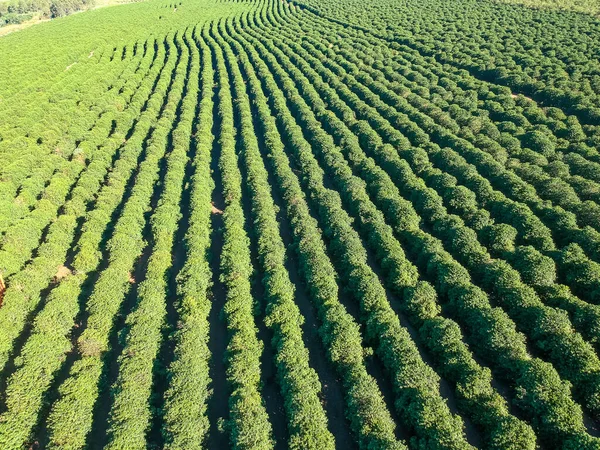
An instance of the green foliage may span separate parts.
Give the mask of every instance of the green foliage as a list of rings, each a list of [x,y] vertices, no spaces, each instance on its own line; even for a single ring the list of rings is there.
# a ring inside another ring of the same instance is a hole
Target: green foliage
[[[236,132],[234,124],[233,104],[228,75],[223,56],[223,50],[207,35],[208,31],[204,28],[203,35],[211,47],[216,59],[216,77],[219,86],[218,95],[218,112],[221,123],[219,141],[220,148],[219,167],[221,172],[225,202],[223,240],[223,249],[221,257],[221,281],[225,285],[227,297],[223,312],[227,325],[229,337],[226,354],[227,363],[227,377],[232,391],[229,400],[230,412],[227,427],[231,437],[231,441],[233,449],[271,449],[274,445],[272,430],[260,391],[260,358],[264,343],[258,339],[254,315],[254,304],[251,292],[250,278],[253,269],[250,257],[249,238],[244,226],[244,215],[242,205],[242,179],[235,152]]]
[[[6,448],[11,448],[26,440],[35,424],[45,391],[50,385],[66,353],[73,350],[70,335],[79,307],[77,300],[87,273],[95,269],[99,263],[98,254],[102,231],[106,226],[124,191],[128,176],[132,173],[140,153],[142,140],[148,129],[141,126],[131,137],[126,145],[120,148],[121,158],[108,177],[110,182],[101,189],[95,202],[96,208],[86,214],[86,223],[82,230],[73,264],[74,274],[66,277],[48,294],[47,303],[36,318],[31,337],[21,352],[21,363],[7,384],[7,409],[0,424],[0,440]],[[12,326],[3,327],[3,365],[9,357],[9,347],[25,325],[26,315],[40,303],[41,291],[54,277],[70,246],[77,226],[77,214],[85,214],[85,199],[92,195],[92,186],[99,186],[107,171],[114,153],[122,143],[122,139],[108,140],[96,160],[90,163],[87,174],[78,180],[81,187],[64,208],[70,213],[60,216],[49,231],[47,241],[38,251],[38,255],[24,271],[11,279],[17,282],[21,276],[28,277],[19,283],[28,288],[24,291],[10,288],[4,293],[6,303],[0,313],[1,320],[11,320]],[[166,72],[157,86],[155,94],[151,93],[152,81],[158,77],[165,59],[165,48],[161,46],[156,57],[157,63],[149,67],[154,55],[150,52],[139,66],[139,72],[127,82],[139,88],[129,102],[132,110],[128,110],[118,120],[117,129],[121,137],[132,124],[148,96],[160,97],[168,85]],[[143,116],[151,117],[158,112],[150,107]],[[96,266],[86,264],[90,260],[95,262]]]
[[[166,157],[166,172],[162,181],[162,192],[150,219],[151,239],[152,245],[146,268],[145,278],[137,287],[137,304],[127,319],[122,353],[119,359],[119,375],[112,387],[113,401],[109,416],[110,423],[108,449],[143,449],[146,445],[145,435],[151,419],[151,410],[148,401],[152,392],[154,360],[157,356],[161,339],[161,332],[167,315],[167,275],[172,265],[173,243],[181,215],[180,202],[188,156],[190,137],[198,93],[198,52],[190,50],[190,36],[187,32],[183,37],[179,33],[175,39],[180,59],[172,87],[176,92],[182,90],[184,85],[190,84],[176,111],[168,110],[168,114],[162,117],[166,120],[178,119],[178,123],[172,131],[170,152]],[[158,137],[154,135],[151,145],[168,148],[168,135]]]
[[[271,195],[267,173],[262,161],[253,125],[249,101],[241,74],[232,51],[218,35],[215,40],[223,47],[235,97],[237,101],[235,110],[239,126],[241,142],[240,157],[244,163],[247,183],[250,193],[254,226],[253,232],[257,241],[259,265],[263,273],[262,280],[266,294],[265,321],[267,326],[273,330],[273,338],[272,343],[276,353],[275,359],[289,422],[289,447],[293,449],[331,449],[335,448],[333,435],[327,430],[327,419],[319,398],[321,387],[317,374],[309,365],[308,351],[304,345],[301,327],[303,320],[299,309],[294,301],[294,287],[285,268],[285,247],[279,232],[274,203]]]
[[[96,445],[114,449],[199,449],[225,442],[234,449],[333,449],[352,439],[363,450],[481,448],[512,450],[543,448],[597,449],[599,440],[587,433],[586,421],[600,418],[600,144],[598,22],[590,16],[479,0],[369,1],[348,0],[156,1],[78,14],[0,39],[0,105],[0,385],[5,386],[0,414],[0,448],[36,447],[80,449]],[[60,16],[80,7],[77,1],[53,3],[0,3],[0,16],[14,20],[36,7]]]
[[[530,246],[520,246],[512,253],[513,265],[521,274],[525,283],[535,286],[543,286],[552,285],[556,280],[556,267],[554,261],[550,258],[542,254],[534,248]]]
[[[455,245],[463,245],[474,239],[470,237],[469,241],[457,241],[453,244]],[[434,208],[432,210],[429,214],[435,214],[435,211],[436,207],[432,205],[435,205],[435,203],[432,203],[430,208]],[[405,181],[401,183],[401,185],[406,186],[408,186],[412,184],[412,183]],[[353,157],[350,159],[354,160],[357,158]],[[313,102],[316,102],[316,100],[312,98]],[[397,178],[395,179],[403,179],[401,178],[395,177]],[[428,197],[422,197],[424,199]],[[479,259],[475,260],[479,262]],[[332,102],[331,99],[330,102]],[[408,151],[407,154],[408,156]]]
[[[169,386],[165,394],[164,422],[165,447],[171,449],[201,449],[206,437],[210,426],[207,415],[207,401],[210,394],[209,358],[208,339],[210,304],[208,296],[211,273],[207,253],[210,243],[210,200],[214,184],[210,175],[210,154],[214,138],[211,131],[213,123],[212,111],[213,107],[212,85],[214,77],[208,48],[200,36],[200,31],[197,27],[194,31],[194,39],[201,51],[201,87],[198,93],[200,100],[194,143],[196,154],[194,163],[195,171],[191,181],[189,228],[184,238],[186,250],[186,262],[177,276],[179,301],[178,308],[181,324],[174,336],[175,343],[174,360],[169,368]]]
[[[342,378],[348,408],[346,413],[358,438],[360,447],[376,449],[405,448],[394,437],[395,425],[386,407],[376,382],[368,373],[365,366],[361,335],[358,326],[339,301],[335,270],[325,252],[325,247],[315,220],[310,214],[297,178],[291,170],[274,117],[269,115],[269,106],[250,61],[256,63],[256,72],[264,76],[268,92],[272,92],[270,99],[281,123],[286,123],[287,138],[300,141],[299,129],[291,125],[293,120],[285,105],[285,99],[277,91],[277,87],[266,66],[252,46],[247,46],[248,56],[244,54],[240,43],[233,41],[248,79],[250,92],[255,99],[265,139],[269,143],[270,159],[284,199],[302,267],[302,271],[322,323],[319,330],[329,358]]]
[[[7,25],[20,24],[29,20],[33,17],[31,14],[20,14],[12,12],[8,13],[0,15],[0,26]]]
[[[436,375],[426,366],[422,364],[416,347],[405,328],[401,328],[398,320],[385,299],[385,291],[366,263],[366,257],[357,234],[348,227],[349,220],[345,216],[340,198],[324,188],[318,180],[319,169],[316,161],[304,145],[294,146],[300,166],[305,173],[324,224],[324,232],[332,241],[332,252],[338,263],[339,270],[359,302],[362,312],[366,317],[366,331],[368,338],[377,343],[377,354],[392,375],[396,394],[396,409],[416,425],[417,441],[421,446],[438,446],[446,448],[462,448],[466,445],[458,418],[452,416],[438,392],[431,392],[431,386],[438,383]],[[309,141],[314,149],[324,153],[333,148],[331,140],[319,127],[306,103],[294,90],[288,91],[285,72],[275,63],[273,55],[278,55],[292,73],[301,77],[298,70],[287,64],[287,58],[267,39],[263,45],[256,45],[275,76],[284,85],[284,92],[292,102],[292,110],[301,112],[306,129],[310,130]],[[335,180],[347,187],[353,184],[340,172],[336,172]],[[400,388],[408,385],[413,386],[409,391]],[[311,97],[311,104],[315,104],[317,97]],[[437,417],[435,424],[430,417]],[[267,53],[262,49],[269,49],[272,53]],[[363,200],[362,205],[368,206]]]
[[[31,13],[39,13],[42,17],[51,18],[61,17],[82,10],[87,9],[94,6],[94,0],[16,0],[11,0],[6,2],[0,3],[0,20],[4,20],[6,24],[15,23],[20,23],[28,17],[31,18]],[[9,19],[23,19],[20,21],[9,21]]]
[[[77,344],[78,358],[71,368],[68,379],[61,387],[59,400],[54,403],[48,419],[50,434],[50,448],[82,448],[91,429],[94,405],[98,397],[98,384],[102,370],[102,357],[109,348],[109,334],[120,305],[131,286],[130,277],[136,260],[141,254],[144,248],[143,232],[145,221],[144,213],[150,205],[154,184],[159,178],[159,162],[166,150],[165,143],[169,129],[166,125],[171,123],[174,117],[176,108],[183,90],[183,79],[177,83],[173,83],[168,94],[166,105],[147,145],[146,156],[136,175],[135,184],[116,224],[111,238],[107,245],[110,263],[100,274],[86,306],[88,316],[86,330],[78,337]],[[179,52],[171,51],[166,64],[172,75],[177,72],[176,61]],[[180,76],[185,65],[179,60],[178,64]]]

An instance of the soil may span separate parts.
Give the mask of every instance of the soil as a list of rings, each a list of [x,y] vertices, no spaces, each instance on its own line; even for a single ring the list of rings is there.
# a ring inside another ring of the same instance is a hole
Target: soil
[[[215,206],[214,202],[211,202],[211,214],[215,215],[213,214],[221,215],[223,214],[223,210],[220,209]]]
[[[72,274],[72,271],[67,267],[63,265],[61,265],[58,269],[56,274],[54,278],[56,280],[54,281],[59,281],[67,276]]]
[[[210,426],[207,448],[211,450],[218,450],[230,447],[229,438],[222,426],[223,420],[228,420],[229,410],[228,406],[229,396],[229,388],[227,384],[226,369],[224,359],[228,340],[227,329],[222,317],[222,312],[226,299],[225,287],[219,278],[223,238],[222,232],[223,224],[223,218],[221,214],[213,214],[211,222],[212,231],[210,253],[211,258],[210,265],[212,276],[212,288],[209,294],[211,297],[212,305],[209,317],[209,336],[208,347],[212,357],[209,372],[212,394],[208,402],[208,415]],[[214,189],[211,202],[217,210],[223,210],[225,205],[221,175],[218,167],[218,163],[221,151],[216,137],[213,142],[211,166],[214,182]],[[215,120],[212,131],[213,136],[217,137],[220,126],[220,116],[218,112],[218,103],[214,101],[213,116]],[[216,63],[212,54],[213,70],[216,85]],[[217,98],[216,93],[218,88],[214,87],[213,92],[213,100]]]
[[[6,290],[6,286],[3,279],[1,275],[0,276],[0,306],[1,308],[4,296]]]

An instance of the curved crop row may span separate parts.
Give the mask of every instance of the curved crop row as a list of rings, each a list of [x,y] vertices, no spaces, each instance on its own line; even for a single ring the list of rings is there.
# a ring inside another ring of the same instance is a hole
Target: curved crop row
[[[165,394],[164,421],[165,449],[202,449],[210,426],[207,416],[207,400],[210,394],[209,358],[208,340],[210,303],[207,293],[210,285],[211,274],[208,256],[210,245],[210,235],[211,193],[214,187],[210,172],[210,159],[213,140],[212,130],[213,122],[213,74],[209,48],[199,35],[199,28],[194,29],[194,39],[201,52],[201,86],[199,92],[200,103],[193,141],[196,153],[194,160],[195,171],[191,179],[191,191],[189,225],[184,238],[186,253],[185,264],[177,275],[179,300],[177,307],[180,324],[173,338],[175,342],[174,359],[169,368],[169,386]]]
[[[142,81],[147,73],[141,73],[130,79],[124,90],[124,95],[129,96],[128,108],[121,113],[111,110],[110,119],[116,126],[112,137],[102,145],[102,151],[98,150],[85,172],[79,179],[68,200],[61,208],[61,214],[49,225],[44,242],[36,249],[36,256],[19,272],[12,277],[4,294],[3,303],[0,309],[0,324],[2,336],[0,340],[0,367],[4,368],[17,337],[24,328],[28,315],[41,301],[41,293],[51,282],[65,261],[69,249],[73,244],[79,220],[85,215],[115,160],[117,156],[125,151],[123,142],[141,111],[145,100],[150,94],[152,83]],[[152,67],[152,72],[157,72],[160,67]]]
[[[545,307],[537,297],[533,289],[523,284],[515,270],[501,261],[492,261],[485,248],[478,243],[476,235],[457,217],[448,217],[440,199],[435,191],[420,184],[406,172],[401,174],[398,171],[396,181],[404,195],[411,200],[423,218],[430,221],[434,234],[441,238],[457,256],[458,260],[472,271],[485,288],[503,300],[502,305],[508,309],[511,315],[538,347],[542,351],[548,354],[560,373],[575,384],[577,398],[585,404],[594,415],[598,415],[598,401],[600,397],[597,388],[600,363],[590,346],[574,333],[567,318],[550,308]],[[370,111],[363,106],[361,110],[362,115],[369,116]],[[418,162],[422,166],[427,162],[422,160]],[[314,105],[318,96],[310,101]]]
[[[74,273],[61,280],[48,294],[45,305],[35,319],[31,335],[25,344],[20,355],[21,362],[7,384],[7,410],[3,414],[0,429],[3,444],[8,448],[19,448],[34,425],[36,416],[41,406],[44,394],[63,362],[64,354],[72,349],[71,335],[79,309],[78,295],[90,272],[95,271],[100,263],[99,250],[102,235],[123,194],[138,161],[144,139],[163,102],[175,62],[173,56],[166,61],[165,45],[158,48],[157,64],[153,66],[150,74],[138,90],[131,104],[140,110],[146,108],[139,118],[135,130],[122,150],[119,158],[100,191],[92,209],[87,213],[72,264]],[[156,79],[156,88],[153,93],[153,79]],[[128,120],[135,121],[133,115]]]
[[[109,348],[109,335],[113,322],[126,293],[130,287],[130,273],[144,247],[142,232],[146,223],[145,212],[149,206],[155,184],[159,176],[159,163],[165,153],[166,139],[175,115],[175,111],[184,87],[183,79],[188,62],[180,58],[173,75],[174,81],[167,102],[146,149],[146,158],[141,164],[130,196],[117,222],[112,236],[108,244],[108,265],[101,273],[86,304],[86,327],[77,341],[78,358],[71,367],[68,377],[59,389],[60,397],[54,405],[48,419],[50,435],[50,448],[73,449],[83,448],[92,425],[93,408],[98,398],[98,385],[103,365],[103,356]]]
[[[597,344],[597,333],[600,317],[598,308],[583,301],[569,293],[565,286],[555,285],[552,276],[554,263],[547,257],[529,247],[520,246],[515,250],[512,244],[507,243],[502,247],[490,248],[493,254],[508,260],[521,274],[526,283],[532,285],[545,302],[558,306],[570,312],[577,329],[592,343]],[[403,156],[413,161],[419,176],[423,177],[429,186],[433,186],[443,198],[446,205],[454,212],[460,215],[466,223],[477,231],[479,238],[488,241],[501,229],[509,228],[503,232],[510,241],[514,242],[514,237],[519,237],[514,229],[508,225],[495,225],[491,223],[489,212],[479,208],[470,190],[463,186],[457,186],[457,180],[450,175],[421,162],[425,157],[421,151],[399,149]],[[341,79],[347,80],[349,86],[356,82],[343,71],[332,59],[322,59]],[[385,136],[393,142],[402,142],[402,137],[394,137],[394,133],[380,127],[381,120],[377,119],[374,123]],[[394,120],[395,113],[386,114],[389,109],[383,109],[382,114],[393,123],[399,123]],[[442,149],[432,144],[427,148],[431,154]],[[303,46],[314,51],[315,47],[311,43],[304,41]],[[351,71],[356,71],[356,67],[344,61]],[[514,230],[515,236],[511,239],[507,234],[510,230]],[[326,76],[330,81],[335,79],[329,72]],[[320,45],[321,51],[326,52],[325,45]],[[381,102],[376,102],[379,111],[382,106]],[[371,81],[366,85],[371,86],[377,85]],[[348,98],[348,92],[344,90],[344,95]],[[336,80],[336,86],[341,84]],[[442,151],[449,152],[448,148]],[[380,93],[382,88],[379,84]],[[486,181],[480,178],[481,182]]]
[[[172,265],[173,243],[181,215],[180,204],[188,156],[190,138],[197,100],[199,63],[197,47],[190,45],[189,29],[182,37],[178,35],[176,41],[181,53],[182,62],[188,62],[184,83],[186,87],[185,95],[180,101],[174,120],[174,127],[161,145],[167,146],[166,171],[161,185],[162,191],[150,219],[151,236],[148,244],[151,248],[143,280],[137,287],[137,303],[126,319],[122,353],[118,357],[119,374],[111,389],[113,400],[109,416],[108,443],[105,448],[115,450],[146,449],[146,433],[151,417],[149,401],[152,390],[154,361],[157,356],[162,337],[161,330],[164,325],[166,314],[167,274]]]
[[[56,156],[60,161],[51,178],[47,181],[47,185],[39,195],[40,199],[33,210],[22,219],[6,229],[0,241],[0,272],[5,279],[9,277],[21,269],[39,243],[45,229],[48,225],[59,213],[65,201],[72,197],[74,190],[84,184],[89,165],[97,157],[103,158],[103,151],[116,151],[115,145],[103,145],[107,140],[111,139],[115,131],[115,113],[112,109],[118,110],[128,103],[127,96],[131,99],[134,91],[127,91],[123,88],[112,92],[113,100],[105,99],[107,110],[87,132],[69,160]]]
[[[287,414],[290,437],[288,444],[290,448],[301,449],[335,449],[333,435],[327,430],[327,419],[319,398],[321,387],[317,374],[309,365],[308,351],[304,344],[301,327],[303,320],[299,309],[294,301],[295,291],[285,266],[285,248],[280,234],[275,212],[275,207],[268,183],[266,169],[262,163],[248,99],[238,66],[230,48],[217,36],[216,41],[223,48],[230,74],[240,125],[238,129],[241,142],[240,158],[244,163],[251,199],[254,230],[257,239],[259,266],[264,275],[262,279],[267,297],[265,322],[274,334],[272,343],[276,353],[275,360]]]
[[[423,334],[423,344],[441,360],[438,366],[452,382],[457,384],[458,395],[464,403],[464,412],[472,417],[473,421],[487,429],[489,445],[494,448],[525,448],[536,445],[532,431],[509,414],[507,404],[491,386],[491,374],[476,363],[466,345],[461,341],[460,330],[455,322],[441,317],[434,289],[426,283],[419,282],[416,270],[405,258],[403,250],[393,236],[382,215],[371,202],[366,192],[353,177],[352,173],[341,156],[329,147],[321,154],[321,159],[328,168],[329,174],[342,193],[342,199],[349,204],[351,213],[356,217],[355,222],[364,235],[364,239],[374,252],[386,272],[386,282],[405,300],[402,306],[404,311]],[[336,129],[345,152],[355,155],[361,154],[358,139],[339,121],[328,115],[317,93],[309,87],[305,80],[298,80],[305,90],[310,91],[309,100],[315,112],[327,126]],[[362,162],[375,170],[373,160]],[[438,341],[429,337],[436,335],[446,336]],[[318,64],[314,61],[312,65],[318,70]],[[413,226],[419,226],[416,221]]]
[[[226,302],[224,308],[224,315],[227,325],[229,337],[226,354],[227,368],[227,378],[232,390],[229,400],[229,414],[228,427],[231,437],[231,444],[234,449],[272,449],[274,445],[271,425],[260,392],[260,357],[264,343],[258,339],[253,310],[254,304],[251,292],[250,278],[252,271],[250,256],[249,239],[244,226],[244,215],[241,202],[242,192],[241,185],[242,181],[235,152],[235,142],[236,136],[234,126],[233,105],[227,73],[221,49],[207,35],[208,31],[204,28],[203,36],[211,46],[216,64],[216,74],[219,86],[218,97],[218,112],[221,124],[219,142],[221,153],[219,163],[222,178],[225,207],[223,215],[224,226],[223,235],[224,243],[221,258],[221,278],[226,288]]]
[[[533,216],[526,206],[504,199],[500,199],[496,196],[478,198],[479,201],[489,202],[490,197],[495,203],[489,209],[497,220],[511,219],[511,222],[530,244],[537,245],[541,242],[545,250],[553,250],[552,235],[561,246],[573,241],[580,243],[593,258],[597,260],[600,249],[600,235],[589,227],[582,229],[577,226],[575,216],[559,207],[549,205],[537,200],[535,191],[515,175],[504,171],[499,173],[500,165],[489,155],[473,153],[474,147],[463,139],[457,138],[440,127],[432,129],[431,120],[421,113],[405,99],[399,95],[393,98],[383,95],[384,99],[400,111],[409,114],[412,119],[417,119],[418,126],[428,129],[434,142],[456,148],[488,178],[501,191],[530,206],[533,212],[539,216],[550,228],[545,227],[537,217]],[[428,143],[427,137],[422,133],[411,136],[411,132],[415,131],[414,124],[410,129],[396,121],[395,125],[409,132],[408,137],[423,139],[420,143]],[[577,272],[562,266],[560,258],[555,257],[559,270],[567,276]],[[593,268],[586,268],[593,271]]]
[[[298,144],[291,146],[306,177],[312,199],[318,207],[319,214],[326,225],[324,232],[331,241],[332,253],[338,262],[340,272],[360,302],[361,310],[366,320],[366,330],[368,338],[375,343],[378,355],[391,374],[396,396],[396,408],[414,428],[423,445],[427,444],[432,448],[465,448],[469,446],[463,436],[461,420],[451,414],[439,393],[439,379],[433,370],[422,361],[418,351],[407,330],[401,327],[398,319],[387,301],[385,291],[375,274],[367,263],[366,253],[356,232],[348,225],[349,221],[337,194],[324,188],[322,182],[322,172],[311,153],[306,151],[307,146]],[[281,83],[288,100],[288,104],[311,133],[319,133],[309,108],[302,100],[298,105],[293,102],[301,100],[287,75],[274,63],[272,54],[266,52],[261,43],[255,43],[258,52],[262,54],[274,75]],[[327,145],[325,138],[321,135],[319,145]]]
[[[479,237],[490,244],[489,251],[505,259],[520,271],[525,282],[533,286],[545,302],[569,311],[575,326],[588,340],[597,345],[597,332],[600,318],[597,306],[589,304],[574,296],[563,286],[554,284],[552,276],[554,262],[531,247],[518,246],[515,251],[514,244],[515,239],[520,237],[516,230],[508,224],[491,224],[488,211],[479,208],[469,188],[457,185],[457,179],[451,175],[429,165],[425,166],[419,162],[424,156],[422,152],[398,149],[409,160],[413,160],[420,176],[424,178],[428,185],[434,187],[444,199],[446,205],[454,212],[460,215],[466,223],[477,231]],[[434,161],[443,166],[451,161],[459,165],[459,159],[451,157],[450,148],[442,149],[432,144],[427,148]],[[578,257],[578,264],[594,265]],[[485,185],[485,180],[478,175],[479,186]],[[587,298],[593,297],[593,289],[585,294]],[[501,235],[505,239],[502,244],[498,241]],[[328,67],[334,65],[331,60],[327,60]],[[379,85],[379,92],[387,92]],[[311,44],[305,43],[308,48],[313,48]],[[370,82],[369,86],[377,86],[377,84]],[[393,121],[392,116],[385,116]],[[576,269],[569,272],[576,274]],[[326,51],[322,45],[322,51]],[[472,173],[472,177],[477,175]]]
[[[295,0],[317,14],[339,23],[385,39],[389,43],[401,42],[424,55],[430,56],[443,63],[467,70],[480,79],[489,80],[506,85],[516,92],[531,96],[549,105],[563,108],[590,124],[600,124],[600,111],[595,104],[600,90],[597,78],[600,69],[596,60],[591,56],[599,44],[597,36],[598,22],[591,16],[564,11],[560,8],[528,8],[518,5],[509,5],[492,2],[481,3],[470,0],[464,0],[450,4],[437,0],[428,0],[424,3],[411,0],[397,7],[384,0],[372,2],[367,5],[357,0],[341,0],[324,3],[311,0]]]
[[[58,93],[51,89],[44,104],[44,98],[37,95],[32,100],[33,104],[22,104],[18,111],[28,113],[24,118],[8,109],[12,114],[2,124],[7,127],[15,120],[15,125],[10,130],[11,139],[7,133],[2,133],[4,138],[0,144],[2,179],[7,182],[0,187],[3,210],[7,213],[0,222],[0,231],[4,231],[9,223],[24,214],[35,201],[52,174],[52,161],[56,164],[72,158],[78,142],[84,140],[89,131],[111,105],[110,101],[122,88],[127,78],[146,56],[147,51],[144,54],[130,60],[125,65],[119,62],[104,67],[91,73],[83,72],[62,81]],[[115,106],[122,107],[127,102],[117,102]],[[99,69],[97,65],[90,69]]]
[[[341,376],[348,404],[347,416],[362,448],[378,449],[405,448],[397,442],[393,432],[395,425],[387,410],[375,381],[366,371],[360,333],[358,326],[339,301],[335,271],[326,253],[316,221],[311,216],[298,181],[290,167],[275,119],[271,114],[265,95],[250,60],[257,63],[256,71],[260,74],[267,70],[253,48],[248,48],[249,58],[239,42],[232,40],[231,44],[235,49],[248,81],[248,88],[253,98],[269,153],[269,160],[286,206],[286,211],[302,266],[302,274],[305,279],[322,322],[320,333],[330,359]],[[286,101],[281,97],[269,97],[276,106]],[[284,113],[279,117],[289,122],[290,118]],[[273,79],[263,79],[266,84],[274,84]]]
[[[576,428],[571,425],[572,424],[566,424],[565,422],[565,425],[563,429],[569,434],[570,434],[576,429],[578,429],[580,434],[583,430],[584,430],[583,425],[581,418],[581,414],[579,411],[579,421],[580,425]],[[564,408],[564,407],[572,409],[575,406],[568,406],[570,400],[568,400],[568,393],[566,398],[564,397],[565,393],[564,392],[560,395],[564,398],[561,399],[560,396],[554,399],[553,398],[553,402],[560,401],[560,402],[564,402],[566,401],[568,403],[562,403],[565,405],[561,407]],[[546,370],[548,369],[545,369],[542,371],[539,370],[543,367],[539,367],[539,369],[535,371],[531,371],[534,373],[530,374],[535,376],[533,377],[540,376],[548,376],[552,374]],[[518,346],[519,339],[506,339],[506,342],[512,342],[512,345],[516,345]],[[400,223],[398,223],[397,219],[396,219],[392,221],[395,227],[402,224],[406,225],[406,222],[404,220]],[[393,211],[397,211],[402,210],[406,207],[402,208],[401,209],[400,204],[393,209]],[[426,251],[429,248],[425,247],[416,247]],[[548,381],[548,385],[557,383],[553,381],[551,382],[549,378]],[[459,294],[461,290],[456,290],[455,289],[454,294]],[[397,213],[393,213],[394,215],[393,217],[398,218]],[[555,408],[551,404],[547,406],[551,407],[549,408]],[[413,241],[412,244],[413,245],[419,241]],[[487,330],[491,329],[488,327],[483,328]],[[468,275],[467,277],[463,279],[468,281]],[[571,420],[576,417],[577,416],[573,416],[572,415]],[[555,405],[558,407],[559,404]],[[388,211],[391,213],[390,209]],[[389,153],[389,150],[386,152]],[[384,212],[388,212],[386,211],[384,210]],[[542,374],[546,373],[546,375]],[[444,293],[446,292],[441,291]],[[430,268],[432,268],[431,265]],[[480,342],[483,343],[483,341]],[[557,430],[552,430],[555,431]]]

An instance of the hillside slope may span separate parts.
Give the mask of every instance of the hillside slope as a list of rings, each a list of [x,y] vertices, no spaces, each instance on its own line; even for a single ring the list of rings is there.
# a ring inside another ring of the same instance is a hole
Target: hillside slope
[[[68,16],[0,39],[0,333],[0,449],[8,449],[383,449],[599,449],[600,439],[600,116],[596,21],[590,17],[464,0],[449,8],[443,0],[408,1],[302,0],[154,0]]]

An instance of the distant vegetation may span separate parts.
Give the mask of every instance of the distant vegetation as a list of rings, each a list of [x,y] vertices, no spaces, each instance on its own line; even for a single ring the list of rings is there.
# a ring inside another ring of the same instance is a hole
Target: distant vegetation
[[[557,8],[598,15],[600,14],[600,0],[498,0],[496,1],[507,3],[521,4],[529,7],[540,8]]]
[[[35,13],[42,18],[53,18],[65,16],[74,12],[90,8],[94,6],[96,0],[8,0],[10,1],[0,3],[0,26],[12,24],[19,24],[31,19]]]
[[[20,24],[30,19],[34,16],[31,14],[22,14],[10,12],[6,12],[1,15],[0,21],[0,26],[16,24]]]

